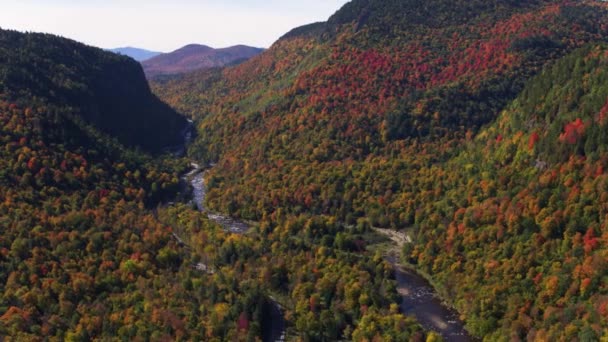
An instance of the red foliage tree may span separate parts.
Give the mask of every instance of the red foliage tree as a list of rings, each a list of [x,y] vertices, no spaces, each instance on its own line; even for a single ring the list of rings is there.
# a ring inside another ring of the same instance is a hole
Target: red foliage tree
[[[607,101],[600,111],[597,118],[598,123],[603,124],[606,122],[606,118],[608,117],[608,101]]]
[[[585,131],[585,125],[581,119],[577,118],[574,122],[568,123],[564,128],[564,132],[560,135],[559,139],[561,142],[565,142],[569,144],[576,144],[579,139],[584,135]]]
[[[531,150],[533,150],[535,145],[539,140],[540,138],[537,132],[533,132],[530,137],[529,140],[528,144],[528,148]]]
[[[247,331],[249,328],[249,321],[247,313],[243,312],[242,312],[239,317],[237,324],[238,330],[242,330]]]
[[[589,228],[583,238],[584,246],[584,251],[588,253],[596,249],[599,244],[599,240],[595,237],[595,233],[593,228]]]

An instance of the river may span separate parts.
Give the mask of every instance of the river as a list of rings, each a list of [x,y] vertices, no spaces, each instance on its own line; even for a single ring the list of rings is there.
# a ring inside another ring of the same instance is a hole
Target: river
[[[401,250],[404,244],[412,243],[413,239],[409,234],[388,229],[382,229],[376,228],[375,231],[389,238],[394,244],[392,248],[387,252],[386,258],[393,266],[395,270],[395,278],[397,282],[397,290],[402,299],[400,308],[403,314],[415,316],[418,321],[425,329],[434,331],[440,334],[446,342],[466,342],[474,340],[464,328],[464,323],[459,318],[459,314],[454,310],[446,306],[436,293],[435,289],[432,286],[427,280],[417,273],[400,265],[398,261]]]
[[[206,213],[209,219],[219,224],[225,230],[235,234],[245,234],[249,229],[249,225],[242,221],[217,213],[212,212],[205,207],[206,190],[205,177],[208,172],[195,163],[191,163],[193,170],[183,176],[183,180],[191,184],[193,191],[193,201],[199,211]],[[265,342],[281,342],[286,341],[286,326],[283,314],[283,308],[274,299],[269,298],[271,302],[268,308],[265,308],[266,314],[261,323],[262,327],[262,340]]]
[[[436,294],[434,288],[421,276],[415,272],[402,267],[389,258],[389,262],[395,267],[395,277],[398,285],[397,290],[402,299],[400,308],[403,314],[415,316],[418,321],[425,329],[434,331],[440,334],[446,342],[467,342],[473,340],[466,330],[456,311],[447,307]]]

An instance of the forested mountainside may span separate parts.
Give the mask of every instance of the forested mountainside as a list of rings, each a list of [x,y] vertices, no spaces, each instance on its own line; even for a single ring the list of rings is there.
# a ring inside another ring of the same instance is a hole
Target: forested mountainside
[[[592,341],[607,333],[606,289],[606,217],[603,191],[606,142],[604,120],[607,96],[604,77],[608,28],[608,4],[600,1],[394,1],[354,0],[325,22],[292,30],[262,55],[236,67],[199,72],[153,83],[153,89],[161,98],[196,120],[200,135],[189,151],[193,157],[218,163],[209,176],[208,206],[251,220],[286,220],[297,215],[323,215],[347,226],[340,239],[353,239],[347,227],[384,227],[407,231],[415,241],[405,247],[404,258],[415,267],[431,275],[447,299],[460,311],[473,335],[491,340],[531,339]],[[286,295],[295,295],[292,288],[283,290]],[[297,272],[288,272],[287,279],[297,277]]]
[[[506,336],[513,339],[526,338],[534,339],[595,341],[607,333],[608,277],[606,203],[607,130],[605,118],[608,112],[608,48],[604,44],[588,46],[578,50],[545,69],[528,83],[520,96],[507,107],[497,120],[474,138],[466,141],[457,156],[446,162],[425,167],[409,176],[405,197],[416,207],[411,232],[417,236],[418,244],[406,246],[404,253],[409,262],[432,274],[444,290],[447,298],[456,298],[455,305],[469,316],[469,328],[477,335],[493,340]],[[401,201],[397,200],[390,204],[397,207]]]
[[[231,265],[236,260],[249,260],[231,253],[235,242],[217,226],[210,223],[205,216],[184,206],[147,210],[145,206],[157,203],[160,198],[171,196],[178,188],[178,171],[185,169],[182,162],[158,162],[137,154],[122,151],[95,131],[47,107],[21,107],[2,101],[0,105],[0,225],[3,229],[0,241],[0,337],[6,341],[41,341],[47,338],[70,341],[121,339],[126,340],[204,340],[242,338],[261,336],[260,325],[265,299],[258,286],[246,281],[250,276],[236,274]],[[205,261],[218,270],[214,273],[196,270],[195,265]],[[63,134],[73,140],[65,144]]]
[[[424,331],[414,319],[398,314],[396,284],[391,278],[391,266],[379,256],[352,254],[351,249],[361,250],[362,239],[344,238],[345,228],[330,217],[292,216],[285,220],[278,212],[245,235],[230,234],[188,204],[162,204],[174,200],[181,188],[179,177],[189,167],[187,160],[149,155],[124,146],[122,134],[133,118],[140,118],[144,127],[148,115],[160,114],[166,129],[157,133],[171,133],[174,112],[166,118],[167,108],[146,91],[143,74],[132,60],[53,36],[2,31],[3,39],[0,106],[0,339],[6,341],[41,341],[47,339],[73,341],[106,340],[129,340],[258,341],[268,328],[271,308],[278,302],[284,305],[291,336],[322,340],[378,338],[420,341],[438,336]],[[144,136],[140,142],[135,131],[127,142],[155,150],[164,146],[149,139],[164,139],[159,135]],[[105,131],[104,127],[116,108],[129,109]],[[111,95],[112,104],[103,103]],[[337,235],[337,248],[331,248]]]
[[[157,151],[164,147],[181,143],[183,138],[182,133],[187,123],[184,118],[158,99],[151,93],[140,65],[130,58],[103,51],[83,44],[49,35],[32,33],[24,34],[13,31],[1,30],[0,35],[0,93],[9,101],[15,102],[23,108],[31,102],[43,102],[49,105],[66,108],[74,115],[102,131],[115,137],[122,143],[129,146],[137,146],[150,151]]]

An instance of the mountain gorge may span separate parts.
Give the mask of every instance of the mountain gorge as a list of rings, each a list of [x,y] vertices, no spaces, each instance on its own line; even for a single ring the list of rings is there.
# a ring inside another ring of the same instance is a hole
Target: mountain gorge
[[[249,284],[234,284],[229,266],[220,260],[213,264],[227,277],[199,272],[192,266],[200,262],[201,254],[211,264],[229,236],[188,205],[162,205],[182,192],[179,177],[188,167],[187,160],[158,155],[158,151],[170,144],[183,143],[183,129],[187,121],[151,94],[140,66],[134,60],[51,35],[0,31],[0,225],[0,339],[10,341],[35,341],[47,339],[82,341],[97,339],[154,340],[182,339],[203,340],[216,336],[236,335],[238,317],[248,328],[242,335],[261,336],[260,325],[265,296]],[[184,241],[196,246],[196,251],[184,248]]]
[[[424,331],[414,319],[397,313],[395,282],[387,277],[392,267],[380,258],[356,257],[340,250],[318,249],[317,231],[329,237],[345,230],[329,217],[278,217],[272,233],[267,222],[255,225],[246,235],[231,234],[194,207],[183,175],[189,170],[190,160],[157,152],[175,143],[173,136],[183,134],[186,120],[150,94],[141,67],[131,59],[51,35],[0,31],[3,38],[0,105],[0,222],[3,234],[0,239],[0,339],[20,341],[51,339],[77,341],[118,339],[131,340],[255,340],[267,335],[271,311],[278,301],[291,311],[295,302],[283,294],[288,287],[296,287],[298,306],[320,313],[322,306],[331,301],[335,316],[324,310],[322,323],[305,315],[286,322],[290,336],[296,336],[299,329],[316,339],[336,339],[346,335],[358,339],[368,333],[363,327],[388,337],[419,340],[438,335]],[[320,296],[311,292],[314,283],[325,283]],[[304,239],[299,233],[302,226],[316,233]],[[142,120],[138,128],[129,125],[136,120]],[[290,244],[283,244],[286,235],[292,236]],[[162,127],[145,125],[159,121]],[[358,324],[360,317],[367,325]]]
[[[0,30],[0,340],[259,341],[274,335],[273,326],[289,341],[602,341],[608,333],[608,4],[603,1],[353,0],[324,22],[294,28],[265,51],[241,46],[221,50],[195,44],[140,64],[129,58],[52,35]],[[404,267],[427,279],[469,334],[442,335],[410,316],[395,268]],[[231,216],[247,227],[234,234],[217,219]],[[384,232],[400,241],[397,246],[378,233]],[[186,147],[186,157],[166,152]],[[200,180],[194,195],[190,185]]]

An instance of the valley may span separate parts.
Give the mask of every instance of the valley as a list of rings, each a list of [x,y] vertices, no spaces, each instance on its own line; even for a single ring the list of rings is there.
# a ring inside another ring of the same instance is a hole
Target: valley
[[[601,200],[592,188],[603,182],[588,172],[604,165],[603,144],[598,141],[606,129],[597,123],[606,101],[602,84],[587,67],[603,69],[603,63],[592,56],[601,56],[606,33],[606,3],[591,1],[572,3],[545,1],[505,2],[496,7],[480,2],[436,2],[430,7],[417,2],[352,1],[326,22],[305,26],[287,34],[264,53],[238,66],[152,82],[152,89],[175,108],[196,118],[200,137],[189,154],[217,164],[208,176],[207,202],[210,208],[248,221],[291,222],[306,215],[344,222],[356,228],[340,230],[333,237],[319,229],[305,229],[296,239],[308,239],[339,251],[359,255],[371,226],[393,231],[396,238],[405,230],[416,239],[402,248],[403,258],[422,273],[431,274],[434,282],[465,320],[470,336],[492,340],[546,338],[552,340],[589,339],[602,335],[605,318],[596,302],[605,301],[605,266],[601,244],[605,231],[604,213],[596,203]],[[587,183],[588,214],[583,214],[583,199],[576,194]],[[583,254],[580,248],[584,235],[591,244]],[[582,81],[581,87],[568,82],[564,74]],[[335,312],[330,303],[323,309],[329,315]],[[398,19],[393,13],[404,13],[405,19]],[[306,316],[309,311],[302,309],[297,315]],[[372,252],[364,257],[378,258]]]

